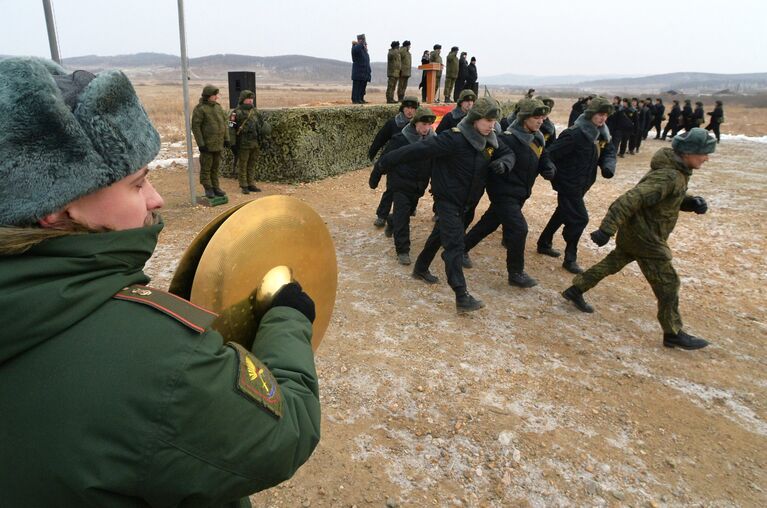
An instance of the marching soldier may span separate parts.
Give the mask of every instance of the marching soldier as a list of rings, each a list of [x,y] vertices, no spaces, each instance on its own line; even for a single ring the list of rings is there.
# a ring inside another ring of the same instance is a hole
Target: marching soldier
[[[537,285],[537,281],[524,272],[524,251],[528,228],[522,209],[526,200],[530,197],[533,185],[539,173],[549,181],[555,176],[556,169],[544,149],[546,142],[540,129],[550,110],[542,101],[534,99],[521,99],[515,121],[500,138],[500,142],[505,144],[514,152],[514,160],[510,168],[506,168],[496,165],[488,175],[487,192],[490,199],[490,206],[477,223],[466,235],[465,246],[466,253],[502,225],[503,229],[503,243],[507,250],[506,262],[509,284],[517,287],[528,288]]]
[[[702,127],[705,122],[705,115],[703,107],[703,103],[698,100],[695,104],[696,106],[693,112],[692,123],[692,127]]]
[[[255,167],[257,158],[262,140],[271,133],[271,126],[261,118],[254,105],[255,93],[249,90],[244,90],[240,93],[238,105],[230,114],[229,125],[231,130],[229,138],[235,140],[232,150],[236,155],[237,174],[242,193],[247,194],[261,191],[255,184]]]
[[[666,140],[667,136],[670,132],[672,138],[676,136],[681,127],[681,121],[682,112],[678,100],[672,100],[672,108],[668,116],[668,120],[664,129],[661,140]]]
[[[686,99],[684,102],[684,106],[682,109],[682,127],[687,131],[691,130],[695,126],[693,120],[693,110],[690,99]]]
[[[401,67],[401,56],[399,48],[399,41],[392,41],[390,50],[388,51],[387,60],[387,76],[388,78],[386,94],[386,100],[389,105],[397,102],[394,99],[394,93],[400,77]]]
[[[656,135],[655,139],[661,139],[661,126],[662,122],[666,119],[665,112],[665,106],[663,102],[662,98],[656,98],[656,102],[654,110],[653,126],[656,131]]]
[[[418,97],[410,96],[406,96],[400,105],[399,113],[385,123],[376,135],[368,152],[368,156],[372,163],[379,150],[385,146],[393,136],[399,133],[409,123],[419,106]],[[376,212],[375,226],[380,228],[384,227],[392,206],[392,193],[387,187],[382,196]],[[379,182],[382,174],[374,168],[369,178],[369,184],[372,189],[377,188]]]
[[[466,89],[461,92],[458,99],[457,104],[453,110],[444,115],[436,129],[437,134],[454,127],[465,117],[468,112],[473,106],[477,99],[476,95],[472,90]]]
[[[385,154],[379,161],[379,166],[384,170],[406,163],[433,159],[432,186],[438,217],[434,227],[415,263],[413,276],[429,284],[438,283],[438,278],[429,271],[429,267],[440,247],[444,247],[443,256],[448,283],[455,293],[457,312],[469,312],[483,308],[485,304],[468,293],[463,272],[464,237],[468,210],[473,210],[483,195],[489,166],[499,166],[508,167],[512,162],[512,151],[505,145],[499,145],[494,128],[500,112],[496,102],[488,97],[478,100],[458,126],[419,143],[413,143]]]
[[[398,101],[401,102],[405,96],[408,81],[412,73],[412,58],[410,51],[411,42],[409,40],[405,40],[402,44],[400,51],[401,68],[400,75],[397,87],[397,93]]]
[[[583,198],[596,180],[596,169],[600,166],[603,178],[613,178],[616,169],[615,149],[610,140],[610,134],[605,122],[613,107],[605,97],[595,97],[586,110],[576,121],[573,127],[564,130],[553,144],[547,147],[550,158],[558,170],[553,180],[553,186],[557,193],[557,207],[536,243],[538,253],[558,258],[562,253],[552,248],[553,235],[564,224],[563,234],[566,244],[563,268],[572,273],[579,273],[583,270],[577,265],[577,250],[578,242],[588,222],[588,214]]]
[[[71,74],[50,60],[9,57],[0,61],[0,110],[5,128],[0,131],[0,177],[7,185],[0,187],[0,300],[3,329],[0,339],[0,405],[3,409],[0,488],[3,506],[250,506],[247,495],[285,481],[306,461],[319,441],[321,416],[317,377],[311,344],[314,303],[297,284],[289,284],[277,293],[248,346],[226,341],[214,326],[216,315],[175,295],[149,287],[143,267],[154,251],[163,225],[158,213],[164,202],[147,178],[147,165],[160,150],[160,140],[126,76],[116,69],[94,75],[81,70]],[[249,321],[249,301],[237,307]],[[56,182],[55,193],[39,182]],[[33,93],[35,100],[19,101],[17,97]]]
[[[573,285],[563,292],[563,296],[583,312],[591,313],[595,309],[583,299],[583,293],[594,287],[604,278],[618,272],[629,263],[636,261],[658,300],[658,318],[663,331],[663,346],[697,349],[707,346],[709,342],[684,332],[678,305],[680,281],[672,264],[672,254],[667,241],[677,222],[680,210],[704,215],[708,208],[704,198],[687,194],[688,183],[693,171],[701,168],[715,150],[716,142],[704,129],[695,128],[675,137],[670,148],[663,148],[657,151],[651,160],[651,169],[635,186],[612,203],[599,228],[590,235],[598,246],[605,246],[617,231],[616,246],[603,260],[573,279]]]
[[[212,85],[206,85],[203,89],[198,105],[194,108],[191,121],[192,131],[200,153],[200,182],[204,189],[207,198],[227,195],[219,186],[219,171],[221,163],[221,152],[230,146],[227,117],[222,108],[218,103],[219,89]]]
[[[537,96],[534,98],[544,103],[545,106],[549,108],[549,112],[545,116],[544,120],[540,128],[540,131],[544,138],[545,144],[548,145],[556,140],[556,127],[549,117],[550,114],[554,107],[555,102],[552,98],[545,96]]]
[[[721,100],[715,100],[715,107],[713,111],[706,114],[711,116],[709,123],[705,128],[708,130],[713,130],[718,144],[720,141],[720,126],[724,121],[723,104]]]

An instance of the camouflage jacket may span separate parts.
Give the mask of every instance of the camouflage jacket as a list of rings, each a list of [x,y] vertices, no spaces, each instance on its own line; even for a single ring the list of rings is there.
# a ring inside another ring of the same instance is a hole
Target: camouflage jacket
[[[459,69],[457,51],[451,51],[447,56],[445,73],[446,71],[446,77],[451,78],[457,78]]]
[[[401,57],[399,48],[392,48],[388,51],[387,60],[387,77],[399,77],[401,69]]]
[[[219,152],[223,150],[224,146],[224,141],[229,141],[226,115],[221,106],[217,103],[201,98],[197,106],[194,108],[191,121],[193,134],[198,147],[205,147],[212,152]]]
[[[603,231],[611,235],[618,233],[616,243],[618,247],[637,257],[671,259],[673,255],[666,241],[675,227],[683,200],[687,197],[686,193],[689,180],[692,172],[670,148],[661,148],[654,155],[651,161],[651,170],[631,189],[615,200],[611,205],[600,226]]]
[[[409,47],[404,46],[400,48],[401,69],[400,73],[400,77],[410,77],[412,72],[412,56],[409,51]]]
[[[252,105],[241,104],[230,113],[229,123],[230,129],[230,139],[235,140],[235,144],[242,149],[250,149],[258,147],[261,140],[270,133],[271,129],[269,125]]]

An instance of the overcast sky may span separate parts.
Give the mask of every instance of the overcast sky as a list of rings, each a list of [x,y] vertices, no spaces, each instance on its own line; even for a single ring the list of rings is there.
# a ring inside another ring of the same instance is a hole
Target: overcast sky
[[[578,0],[519,1],[513,0],[380,2],[333,0],[185,0],[188,51],[190,58],[223,52],[261,56],[299,54],[350,61],[350,43],[357,33],[366,33],[372,61],[385,61],[391,40],[411,40],[414,65],[423,50],[439,42],[445,55],[453,44],[475,56],[480,74],[486,76],[506,73],[541,75],[645,75],[681,71],[728,73],[767,72],[766,28],[767,2],[759,0],[642,1]],[[102,56],[143,52],[179,54],[177,0],[53,0],[62,58],[94,54]],[[41,0],[0,0],[0,54],[50,56]]]

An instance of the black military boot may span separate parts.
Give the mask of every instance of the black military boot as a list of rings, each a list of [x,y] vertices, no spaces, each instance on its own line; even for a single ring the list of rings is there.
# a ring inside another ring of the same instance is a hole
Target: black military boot
[[[551,245],[537,245],[537,253],[556,258],[561,256],[561,252],[557,250],[553,249]]]
[[[476,299],[471,295],[465,291],[464,292],[456,295],[456,308],[459,313],[471,312],[482,308],[486,305],[480,300]]]
[[[398,253],[397,256],[399,264],[405,265],[409,265],[411,264],[411,260],[409,254],[410,253],[404,252],[402,253]]]
[[[473,263],[470,258],[468,253],[464,253],[462,259],[462,264],[463,268],[470,269],[474,267]]]
[[[213,190],[213,191],[216,197],[217,196],[222,197],[227,195],[225,191],[218,187],[214,187]]]
[[[665,333],[663,339],[663,346],[671,348],[678,347],[683,349],[690,350],[700,349],[709,345],[709,342],[680,330],[677,334],[673,334]]]
[[[517,272],[509,273],[508,279],[508,283],[513,286],[524,288],[528,288],[536,286],[538,284],[536,280],[523,271]]]
[[[261,192],[261,189],[254,184],[249,184],[247,187],[249,191],[254,192]]]
[[[378,228],[384,227],[386,224],[386,219],[382,217],[377,217],[375,221],[374,222],[374,226]]]
[[[242,194],[249,194],[250,192],[249,188],[246,186],[242,186],[241,189]]]
[[[569,272],[574,274],[578,274],[583,273],[584,270],[579,266],[575,260],[565,260],[562,266]]]
[[[204,190],[206,198],[214,198],[216,195],[212,187],[204,187]]]
[[[563,291],[562,296],[566,299],[570,301],[581,311],[585,313],[593,313],[594,309],[591,305],[587,303],[583,297],[583,294],[581,290],[574,286],[572,286]]]
[[[420,270],[416,265],[412,273],[413,278],[419,279],[429,284],[437,284],[439,279],[428,270],[428,268],[424,270]]]

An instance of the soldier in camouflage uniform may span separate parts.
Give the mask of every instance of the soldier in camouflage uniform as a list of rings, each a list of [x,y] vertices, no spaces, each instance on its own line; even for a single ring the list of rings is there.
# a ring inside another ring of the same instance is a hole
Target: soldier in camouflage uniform
[[[441,66],[443,62],[441,55],[441,45],[436,43],[433,47],[433,51],[430,52],[429,57],[429,63],[439,63]],[[439,97],[440,83],[442,75],[442,70],[436,72],[435,79],[435,93],[437,97],[434,102],[439,102],[438,95]]]
[[[444,89],[444,102],[450,102],[451,93],[454,91],[456,81],[458,77],[459,69],[458,52],[460,47],[454,46],[451,50],[446,59],[446,66],[445,73],[446,75]],[[453,98],[457,100],[457,97]]]
[[[407,84],[412,72],[412,58],[410,51],[411,42],[409,40],[405,40],[400,49],[400,65],[401,67],[399,79],[397,87],[397,97],[400,102],[404,99],[407,87]]]
[[[387,60],[387,76],[388,78],[386,94],[386,100],[388,104],[392,104],[398,102],[394,100],[394,93],[400,77],[401,67],[401,57],[398,41],[392,41],[390,50],[388,51]]]
[[[226,114],[218,103],[219,89],[212,85],[206,85],[203,89],[198,105],[194,108],[191,121],[192,131],[200,152],[200,183],[204,188],[206,197],[224,196],[227,194],[219,187],[219,170],[221,162],[221,154],[224,148],[229,146],[228,124]]]
[[[658,300],[658,319],[663,329],[663,346],[697,349],[707,346],[709,342],[685,333],[677,304],[680,282],[672,263],[672,254],[667,241],[676,224],[680,210],[700,214],[707,213],[707,204],[703,198],[687,194],[688,183],[693,171],[701,167],[715,150],[716,142],[704,129],[694,128],[675,137],[670,148],[663,148],[657,151],[651,160],[651,169],[636,186],[613,202],[599,228],[590,235],[597,245],[604,246],[617,231],[616,248],[597,264],[574,278],[573,285],[563,292],[563,296],[574,303],[580,311],[591,313],[594,309],[583,299],[583,293],[594,287],[604,278],[618,272],[629,263],[636,261]]]
[[[235,140],[235,145],[231,146],[236,155],[238,180],[243,194],[247,194],[261,191],[255,184],[255,166],[262,139],[270,134],[271,126],[261,118],[254,105],[255,94],[248,90],[244,90],[240,93],[238,105],[230,114],[229,124],[230,130],[230,139]]]

